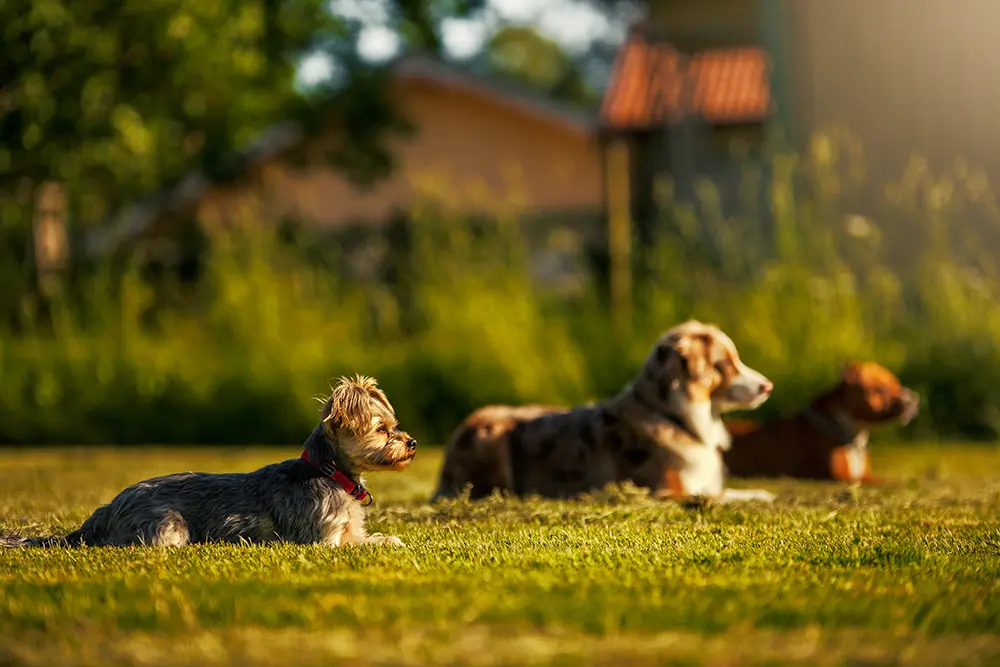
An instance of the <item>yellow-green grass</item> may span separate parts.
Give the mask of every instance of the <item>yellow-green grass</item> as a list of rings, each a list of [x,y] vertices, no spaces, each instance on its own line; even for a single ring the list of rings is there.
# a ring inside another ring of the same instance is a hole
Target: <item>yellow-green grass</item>
[[[345,664],[583,664],[998,664],[1000,657],[1000,452],[996,445],[923,444],[874,448],[875,467],[894,481],[880,489],[849,489],[843,485],[769,480],[755,484],[779,493],[777,503],[696,511],[648,500],[634,489],[612,490],[578,502],[500,501],[427,505],[441,458],[440,449],[424,449],[410,471],[372,475],[368,483],[379,501],[370,514],[371,530],[400,536],[406,548],[350,547],[336,550],[296,546],[196,546],[180,549],[0,550],[0,665]],[[297,447],[247,449],[187,448],[0,450],[0,529],[34,535],[66,532],[126,485],[150,476],[183,470],[238,471],[297,454]]]

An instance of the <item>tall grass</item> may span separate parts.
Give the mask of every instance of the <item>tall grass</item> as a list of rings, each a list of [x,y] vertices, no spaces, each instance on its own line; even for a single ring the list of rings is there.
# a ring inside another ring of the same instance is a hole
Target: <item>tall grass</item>
[[[764,187],[766,207],[747,196],[736,208],[724,206],[714,188],[702,183],[697,204],[668,204],[659,243],[642,251],[648,269],[637,289],[629,334],[613,326],[599,285],[589,275],[571,296],[532,277],[532,257],[521,222],[505,212],[492,224],[473,227],[441,201],[416,207],[405,296],[377,281],[349,281],[257,225],[212,235],[200,284],[165,306],[161,286],[144,279],[135,268],[118,274],[109,268],[78,283],[70,295],[52,304],[50,321],[43,323],[26,309],[19,327],[0,336],[0,441],[21,443],[290,442],[301,440],[316,420],[315,396],[338,374],[365,373],[378,376],[408,428],[424,441],[441,441],[466,412],[487,402],[581,402],[611,394],[627,381],[662,330],[690,316],[718,323],[733,336],[747,362],[776,380],[776,395],[762,410],[769,413],[793,411],[813,392],[833,383],[843,363],[852,358],[879,359],[922,393],[925,409],[906,434],[993,437],[1000,431],[1000,301],[1000,278],[991,259],[1000,242],[1000,215],[984,177],[960,164],[942,176],[916,161],[897,182],[885,185],[879,214],[863,217],[852,210],[866,182],[858,148],[845,138],[819,137],[808,154],[775,156],[765,167],[748,167],[743,177],[750,195]]]

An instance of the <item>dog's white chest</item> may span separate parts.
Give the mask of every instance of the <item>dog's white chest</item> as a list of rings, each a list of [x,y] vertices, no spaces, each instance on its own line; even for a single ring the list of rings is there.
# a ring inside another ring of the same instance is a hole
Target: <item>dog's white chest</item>
[[[849,444],[834,449],[831,453],[831,468],[834,472],[834,476],[840,479],[855,481],[861,479],[867,471],[868,463],[868,436],[867,432],[862,432]]]
[[[683,465],[678,474],[685,494],[697,496],[709,496],[714,497],[722,494],[724,487],[724,470],[721,455],[716,447],[703,445],[687,448],[683,455]]]
[[[327,506],[323,512],[324,518],[318,525],[319,541],[327,546],[334,547],[363,541],[365,537],[365,517],[364,508],[345,493],[341,492],[331,492],[326,499]]]

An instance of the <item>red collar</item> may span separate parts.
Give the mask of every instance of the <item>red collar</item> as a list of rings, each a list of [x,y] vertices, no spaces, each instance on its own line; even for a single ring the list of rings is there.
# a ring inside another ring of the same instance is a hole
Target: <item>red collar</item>
[[[366,507],[373,503],[373,497],[359,482],[355,482],[342,472],[336,468],[331,462],[323,465],[317,465],[310,461],[307,453],[304,449],[300,458],[316,468],[330,479],[339,485],[350,495]]]

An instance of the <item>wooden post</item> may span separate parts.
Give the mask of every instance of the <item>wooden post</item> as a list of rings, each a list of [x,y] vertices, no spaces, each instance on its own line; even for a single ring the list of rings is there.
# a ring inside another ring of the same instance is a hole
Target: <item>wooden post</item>
[[[398,327],[407,336],[415,332],[417,319],[416,293],[413,282],[414,269],[413,220],[405,211],[395,209],[389,218],[385,233],[388,249],[387,257],[383,262],[383,277],[390,290],[395,297],[398,305]]]
[[[772,103],[772,114],[765,127],[767,143],[773,147],[785,148],[787,143],[797,137],[793,121],[792,108],[791,89],[791,59],[792,47],[790,27],[798,19],[804,18],[808,8],[791,0],[759,0],[759,34],[769,56],[769,86]]]
[[[37,193],[33,224],[34,249],[37,279],[40,291],[47,296],[51,296],[60,286],[62,272],[65,267],[68,255],[65,197],[62,185],[48,180],[40,186]]]
[[[606,148],[608,207],[608,227],[610,270],[610,287],[612,318],[618,332],[627,336],[631,329],[631,239],[632,233],[629,173],[629,153],[627,143],[622,138],[613,138],[608,141]]]

